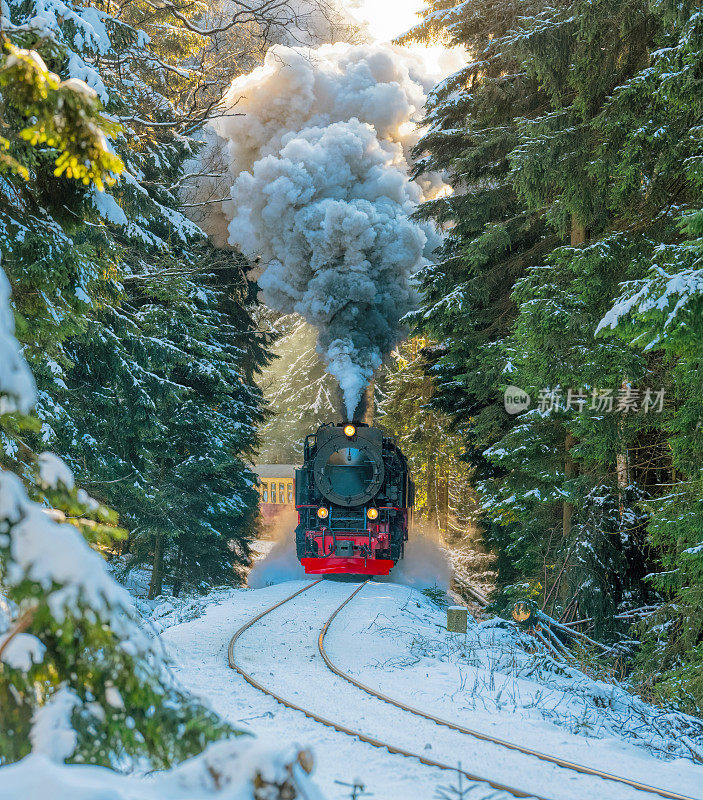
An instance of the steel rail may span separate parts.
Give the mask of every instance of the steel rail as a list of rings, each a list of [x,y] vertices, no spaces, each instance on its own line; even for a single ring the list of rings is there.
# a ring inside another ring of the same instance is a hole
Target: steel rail
[[[285,707],[300,712],[310,719],[344,734],[355,738],[374,747],[387,750],[389,753],[415,759],[424,765],[461,774],[469,780],[487,785],[496,790],[506,792],[514,797],[538,800],[548,800],[546,798],[505,785],[470,773],[458,767],[435,761],[424,756],[398,747],[367,735],[325,718],[286,699],[264,686],[242,668],[235,659],[235,647],[239,638],[259,621],[266,616],[324,580],[320,579],[309,584],[260,613],[245,624],[231,638],[228,649],[229,666],[233,669],[250,685],[278,702]],[[354,591],[349,599],[355,596],[361,588],[366,585],[367,581]]]
[[[446,720],[396,700],[362,683],[343,671],[333,663],[323,645],[331,624],[337,616],[370,581],[365,581],[337,608],[325,623],[318,637],[318,649],[326,665],[334,674],[374,697],[400,709],[433,722],[438,725],[508,749],[522,753],[576,772],[623,784],[638,790],[658,795],[669,800],[702,800],[648,785],[644,783],[619,776],[572,762],[534,750],[530,748],[500,739]]]

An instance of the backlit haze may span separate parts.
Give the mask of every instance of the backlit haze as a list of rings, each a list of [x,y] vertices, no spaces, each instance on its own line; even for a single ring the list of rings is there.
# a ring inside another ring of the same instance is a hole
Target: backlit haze
[[[359,20],[368,24],[368,29],[373,38],[379,41],[389,41],[406,32],[420,21],[417,14],[424,6],[423,0],[348,0],[347,5],[350,10]]]

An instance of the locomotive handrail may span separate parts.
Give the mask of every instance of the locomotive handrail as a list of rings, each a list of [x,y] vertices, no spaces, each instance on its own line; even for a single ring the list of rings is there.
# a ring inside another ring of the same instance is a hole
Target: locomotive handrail
[[[318,638],[318,649],[326,665],[334,674],[372,696],[400,709],[433,722],[438,725],[511,750],[519,752],[579,773],[586,774],[627,785],[638,790],[648,792],[672,800],[698,800],[672,791],[651,786],[640,782],[588,767],[553,756],[470,729],[407,705],[371,688],[343,671],[333,663],[323,645],[331,624],[338,615],[371,580],[360,585],[332,614],[324,624]]]

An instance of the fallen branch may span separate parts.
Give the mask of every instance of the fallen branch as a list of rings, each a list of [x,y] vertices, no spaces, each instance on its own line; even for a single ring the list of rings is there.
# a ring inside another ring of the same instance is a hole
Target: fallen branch
[[[612,648],[608,647],[579,631],[573,630],[564,624],[560,623],[540,610],[536,610],[535,613],[538,619],[547,627],[563,631],[566,634],[571,637],[576,637],[589,643],[605,652],[610,652]]]

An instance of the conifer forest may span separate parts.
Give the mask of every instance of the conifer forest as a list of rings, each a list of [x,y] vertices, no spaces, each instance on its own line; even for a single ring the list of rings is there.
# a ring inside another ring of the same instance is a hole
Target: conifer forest
[[[356,800],[668,798],[703,800],[703,5],[695,0],[0,0],[0,800]],[[362,507],[364,566],[376,533],[407,509],[407,540],[384,571],[346,579],[308,569],[313,538],[304,509],[322,530],[321,561],[341,554],[328,504],[306,500],[303,483],[312,434],[330,422],[352,439],[366,422],[383,430],[415,486]],[[468,608],[468,628],[453,629],[452,614]]]

